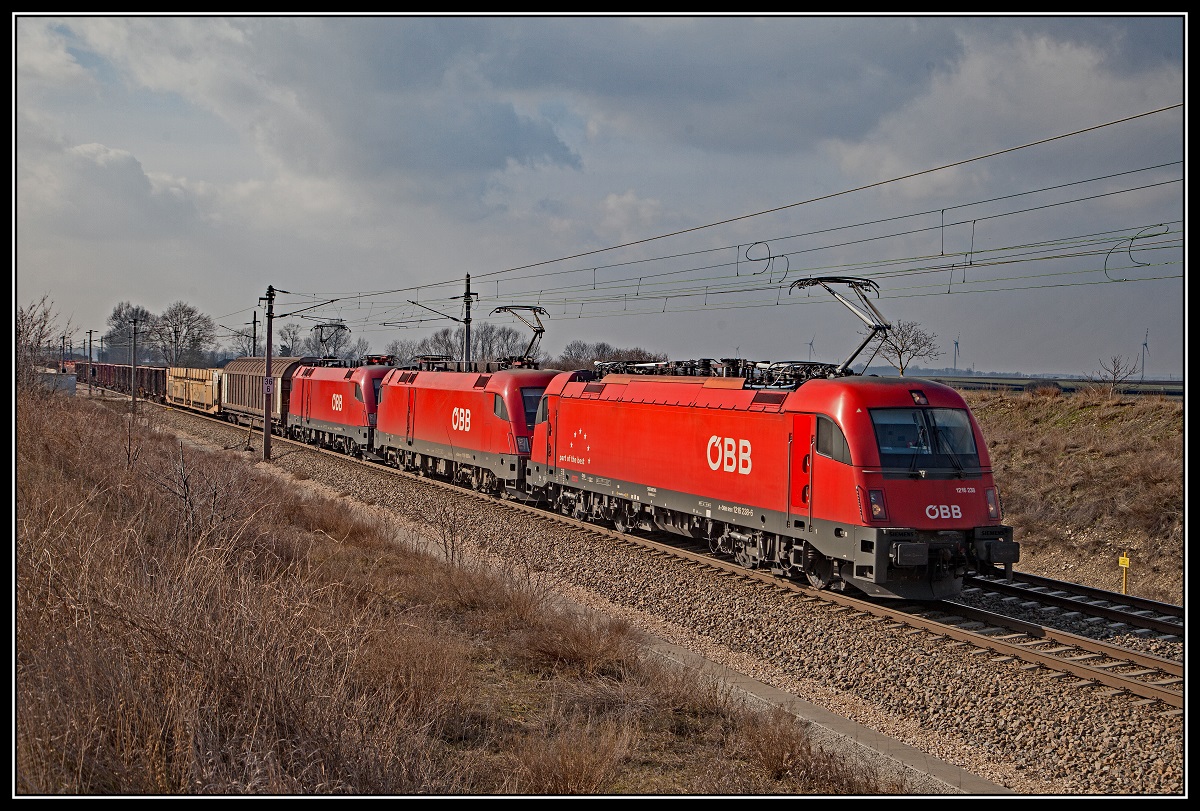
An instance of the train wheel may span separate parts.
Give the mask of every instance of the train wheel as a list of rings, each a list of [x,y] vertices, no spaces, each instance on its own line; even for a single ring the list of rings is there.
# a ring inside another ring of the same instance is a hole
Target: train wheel
[[[822,590],[828,588],[835,578],[833,562],[826,558],[821,557],[809,562],[805,569],[805,574],[809,582],[815,589]]]
[[[754,557],[750,552],[750,543],[742,540],[735,540],[734,547],[733,556],[737,564],[745,568],[756,568],[756,561]]]

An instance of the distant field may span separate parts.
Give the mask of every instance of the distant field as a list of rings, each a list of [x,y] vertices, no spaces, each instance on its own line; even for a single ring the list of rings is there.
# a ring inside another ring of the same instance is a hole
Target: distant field
[[[1107,383],[1097,383],[1086,379],[1070,378],[990,377],[976,376],[935,376],[913,375],[937,381],[961,390],[1031,391],[1039,387],[1056,387],[1066,394],[1102,386],[1107,389]],[[1183,397],[1183,381],[1139,381],[1122,382],[1116,386],[1116,393],[1130,395],[1157,395],[1175,397]]]

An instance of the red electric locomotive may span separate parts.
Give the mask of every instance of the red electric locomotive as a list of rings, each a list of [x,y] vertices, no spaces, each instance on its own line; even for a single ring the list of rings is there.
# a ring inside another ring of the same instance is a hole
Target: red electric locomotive
[[[617,374],[564,373],[550,382],[536,417],[527,483],[530,494],[575,517],[610,522],[619,529],[665,530],[708,541],[712,551],[729,554],[746,567],[766,567],[783,576],[805,576],[814,586],[841,589],[849,585],[871,596],[938,600],[960,592],[963,574],[1017,561],[1020,546],[1012,540],[1012,528],[1001,524],[1000,505],[983,436],[965,403],[954,389],[927,380],[854,376],[846,371],[854,356],[839,366],[817,363],[753,364],[737,360],[634,365]],[[862,292],[875,286],[868,279],[812,279],[817,284],[847,282],[874,315],[879,316]],[[873,327],[871,337],[889,327],[882,317],[873,318],[834,294]]]
[[[358,365],[328,361],[298,366],[291,373],[290,401],[287,416],[287,435],[296,440],[331,448],[350,455],[361,456],[372,454],[377,407],[383,378],[395,367],[396,359],[388,355],[372,355],[362,358]]]
[[[547,384],[560,372],[525,368],[500,369],[495,371],[438,371],[427,369],[394,369],[383,379],[374,444],[376,455],[402,469],[462,482],[482,492],[520,494],[524,491],[523,473],[530,450],[529,439],[533,417]]]

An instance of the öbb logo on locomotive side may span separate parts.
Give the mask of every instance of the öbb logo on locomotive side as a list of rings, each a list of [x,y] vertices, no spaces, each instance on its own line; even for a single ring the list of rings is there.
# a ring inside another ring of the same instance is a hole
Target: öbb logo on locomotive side
[[[343,395],[336,393],[332,395],[332,409],[339,412],[343,410]]]
[[[471,421],[471,409],[455,407],[452,413],[452,428],[455,430],[466,431],[470,431]]]
[[[712,435],[708,441],[706,454],[709,467],[714,471],[721,469],[728,472],[736,472],[744,475],[750,473],[752,468],[751,453],[751,444],[748,440]]]
[[[928,518],[932,519],[943,518],[953,518],[958,519],[962,517],[961,507],[957,504],[947,505],[930,504],[925,508],[925,512]]]

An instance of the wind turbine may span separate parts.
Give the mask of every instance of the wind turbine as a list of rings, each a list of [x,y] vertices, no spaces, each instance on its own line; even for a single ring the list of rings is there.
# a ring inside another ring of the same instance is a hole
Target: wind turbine
[[[959,353],[959,341],[957,337],[954,341],[954,346],[953,371],[956,372],[957,370],[957,361]]]
[[[815,334],[808,344],[809,348],[809,356],[808,360],[812,362],[812,358],[814,349]]]
[[[1148,335],[1149,331],[1147,327],[1144,341],[1142,347],[1141,374],[1141,380],[1144,381],[1144,377],[1146,357],[1148,354]]]

